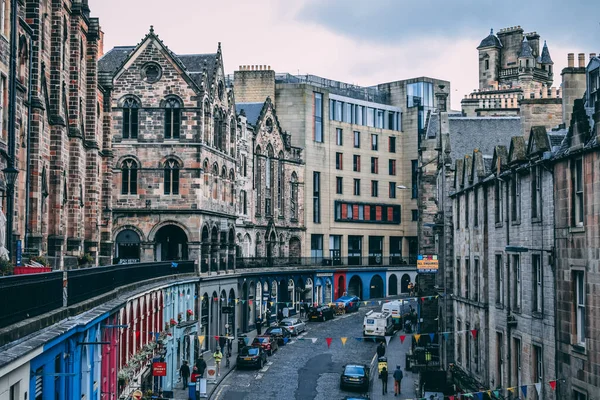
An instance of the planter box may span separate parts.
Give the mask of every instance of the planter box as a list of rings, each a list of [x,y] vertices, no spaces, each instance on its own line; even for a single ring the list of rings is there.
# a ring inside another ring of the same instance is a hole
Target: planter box
[[[31,274],[44,273],[48,272],[52,272],[52,268],[50,267],[27,267],[21,266],[23,267],[14,267],[14,275]]]

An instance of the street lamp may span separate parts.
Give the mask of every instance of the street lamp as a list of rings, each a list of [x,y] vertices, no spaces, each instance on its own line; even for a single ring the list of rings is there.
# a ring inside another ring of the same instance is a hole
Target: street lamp
[[[6,228],[6,247],[9,253],[11,261],[13,257],[12,243],[13,239],[13,226],[14,204],[14,190],[15,184],[19,171],[13,166],[11,160],[9,162],[9,166],[3,170],[5,180],[7,188],[7,205],[6,209],[7,213],[6,217],[7,221]]]
[[[397,187],[398,189],[403,190],[408,189],[406,186],[402,185],[397,185]]]

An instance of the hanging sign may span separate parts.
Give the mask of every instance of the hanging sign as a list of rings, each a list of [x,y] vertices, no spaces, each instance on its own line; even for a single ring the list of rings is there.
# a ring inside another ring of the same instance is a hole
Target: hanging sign
[[[438,255],[418,255],[417,262],[417,269],[418,273],[438,273]]]

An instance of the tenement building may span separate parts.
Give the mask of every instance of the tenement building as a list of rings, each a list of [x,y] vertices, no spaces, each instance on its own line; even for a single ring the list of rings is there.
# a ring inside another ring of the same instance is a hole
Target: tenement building
[[[103,116],[103,94],[97,85],[96,61],[98,56],[101,33],[97,18],[91,18],[87,0],[72,0],[58,3],[47,0],[16,1],[17,9],[11,10],[9,1],[0,2],[0,129],[1,167],[14,167],[17,174],[14,186],[2,182],[3,209],[8,211],[7,217],[12,223],[10,254],[14,256],[16,249],[21,247],[24,255],[44,257],[37,260],[58,269],[77,265],[77,258],[89,253],[95,262],[109,262],[111,249],[101,244],[108,231],[106,221],[110,216],[110,204],[106,204],[106,165],[110,148],[102,128]],[[15,69],[8,68],[10,44],[14,44]]]
[[[113,175],[112,193],[114,258],[119,262],[201,259],[201,271],[221,271],[233,268],[235,255],[236,187],[236,165],[238,124],[235,113],[233,92],[226,89],[220,43],[216,53],[208,54],[176,55],[168,49],[151,28],[149,32],[137,46],[117,47],[109,51],[99,61],[101,84],[106,93],[109,112],[110,137],[113,149],[111,171]]]
[[[307,233],[300,253],[314,262],[336,265],[374,265],[412,263],[417,253],[418,185],[417,131],[423,129],[427,111],[433,109],[438,82],[448,87],[450,83],[427,78],[381,84],[375,87],[359,87],[310,75],[300,76],[277,74],[265,66],[243,66],[233,74],[238,108],[244,108],[243,103],[263,103],[267,97],[273,101],[282,128],[292,132],[291,145],[304,148],[305,157],[304,190],[304,217]],[[349,291],[360,295],[362,287],[350,285]],[[407,282],[391,284],[397,289]]]

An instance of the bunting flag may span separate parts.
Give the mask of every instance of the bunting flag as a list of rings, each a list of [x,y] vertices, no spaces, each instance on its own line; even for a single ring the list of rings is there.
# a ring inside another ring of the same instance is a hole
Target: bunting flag
[[[251,299],[249,300],[248,301],[250,306],[252,306],[253,302],[253,300]]]
[[[413,334],[413,336],[415,339],[417,343],[418,343],[421,336],[421,334]]]
[[[516,390],[516,388],[514,387],[510,387],[506,389],[508,390],[507,391],[511,393],[512,394],[514,394]]]
[[[535,386],[538,396],[541,394],[541,382],[537,382],[536,384],[535,382]]]
[[[434,342],[435,334],[436,333],[429,333],[430,341],[432,343]]]
[[[174,262],[172,262],[171,265],[172,268],[176,268],[178,267],[178,263]]]
[[[381,305],[382,303],[382,301],[378,301],[378,304]]]
[[[284,337],[283,339],[284,345],[288,343],[289,339],[288,337]]]
[[[500,390],[494,390],[493,392],[494,396],[499,397],[500,397]]]
[[[445,340],[447,341],[449,338],[449,332],[444,332],[442,333]]]
[[[363,338],[361,337],[356,337],[355,339],[360,342],[364,341],[363,340]]]
[[[391,338],[391,336],[385,336],[386,345],[389,345]]]
[[[247,346],[249,342],[249,338],[247,337],[242,338],[244,339],[245,346],[246,344]]]
[[[364,305],[367,306],[368,302],[366,301],[364,301]]]
[[[522,385],[521,387],[521,391],[522,391],[525,398],[527,398],[527,385]]]
[[[406,335],[401,335],[399,336],[401,343],[404,343],[405,338],[406,340]]]
[[[202,346],[204,342],[205,338],[205,336],[203,335],[199,335],[198,338],[200,346]]]
[[[313,344],[317,342],[317,338],[311,338],[311,340]]]
[[[219,340],[219,336],[217,334],[215,337],[214,335],[215,340],[219,341],[217,340]]]
[[[480,392],[476,393],[478,397],[479,400],[483,400],[483,392]]]
[[[425,297],[421,297],[421,301],[424,302],[425,301]]]
[[[236,306],[237,305],[239,300],[236,298],[235,301]]]
[[[345,346],[347,339],[347,337],[341,337],[341,341],[343,346]]]
[[[272,301],[270,302],[269,303],[271,307],[273,306],[273,302]]]
[[[551,380],[553,381],[549,381],[549,384],[552,390],[554,391],[556,388],[556,380]]]
[[[448,397],[449,400],[454,400],[455,398],[455,396],[454,395],[451,395],[449,396]]]
[[[475,329],[473,329],[470,331],[474,339],[476,339],[477,334],[477,330]]]
[[[155,334],[155,340],[158,341],[160,334],[159,332],[157,332],[153,333]]]
[[[325,338],[328,348],[330,348],[332,342],[332,338],[330,337],[326,337],[328,338]]]
[[[486,392],[489,398],[490,397],[491,399],[492,391],[491,390],[487,390]]]

